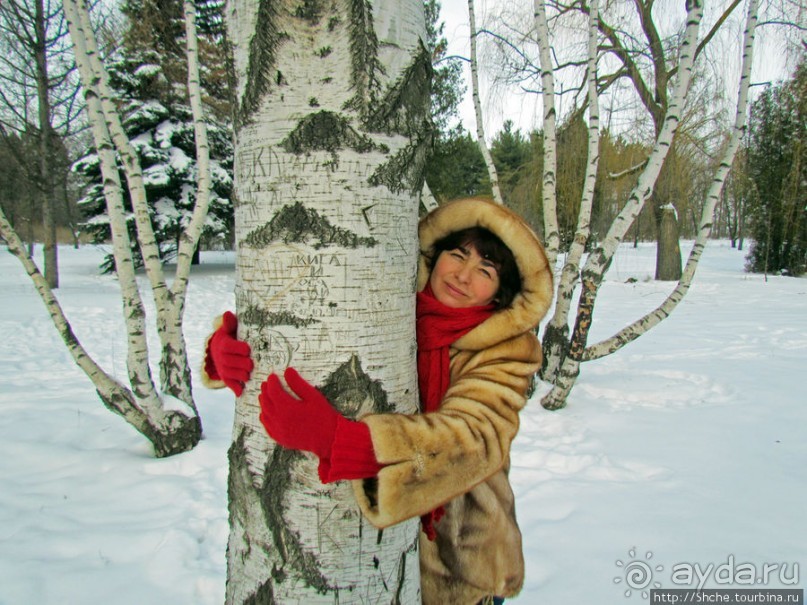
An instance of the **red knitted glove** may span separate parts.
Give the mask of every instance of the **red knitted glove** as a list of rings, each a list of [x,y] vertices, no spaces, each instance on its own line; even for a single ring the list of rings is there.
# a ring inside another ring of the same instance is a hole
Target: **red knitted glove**
[[[268,434],[278,443],[287,448],[312,452],[320,458],[319,474],[322,481],[327,483],[343,479],[355,479],[375,476],[381,467],[375,459],[369,428],[364,423],[348,420],[335,410],[322,393],[306,381],[292,368],[287,368],[284,375],[287,384],[299,400],[285,390],[276,374],[271,374],[262,385],[259,400],[261,407],[260,419]]]
[[[313,452],[320,458],[329,457],[336,430],[337,419],[340,415],[317,389],[304,380],[293,368],[287,368],[283,376],[290,389],[299,399],[295,398],[285,390],[276,374],[271,374],[262,384],[259,399],[261,410],[260,419],[268,434],[278,443],[286,448]]]
[[[253,366],[253,362],[250,356],[251,351],[250,347],[246,342],[237,340],[236,336],[238,323],[235,315],[228,311],[222,317],[222,324],[209,339],[206,351],[204,364],[207,375],[214,380],[222,380],[238,397],[242,394],[245,382],[249,379]]]

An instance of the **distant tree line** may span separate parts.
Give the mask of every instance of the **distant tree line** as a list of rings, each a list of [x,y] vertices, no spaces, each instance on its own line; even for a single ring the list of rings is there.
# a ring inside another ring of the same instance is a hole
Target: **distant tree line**
[[[733,246],[743,249],[744,238],[752,239],[747,264],[748,271],[800,275],[807,271],[807,157],[807,62],[802,61],[792,79],[767,88],[752,105],[748,133],[736,158],[716,214],[712,237],[731,240]],[[500,185],[505,203],[525,216],[540,234],[542,230],[540,186],[544,136],[540,129],[523,135],[509,119],[491,141],[490,151],[499,174]],[[630,140],[626,135],[602,131],[599,172],[595,193],[589,249],[607,229],[638,178],[638,170],[652,151],[649,145]],[[655,193],[673,207],[679,219],[681,238],[694,238],[698,229],[697,221],[717,156],[700,144],[687,144],[687,131],[672,151]],[[468,195],[490,195],[490,180],[476,139],[459,127],[438,134],[426,177],[433,194],[441,201]],[[586,124],[582,112],[574,112],[560,123],[558,131],[558,209],[562,248],[567,250],[574,232],[585,169]],[[657,226],[653,207],[645,207],[630,232],[633,241],[657,241]]]
[[[172,258],[194,202],[195,165],[192,121],[184,87],[185,69],[181,3],[177,0],[126,0],[121,6],[122,25],[113,20],[98,26],[108,45],[106,60],[129,137],[134,141],[144,170],[155,230],[164,260]],[[791,80],[767,88],[752,105],[748,133],[738,154],[716,213],[712,237],[731,239],[742,250],[746,238],[750,239],[748,270],[798,275],[804,273],[807,223],[805,216],[805,65],[803,61]],[[49,158],[48,195],[43,195],[42,130],[34,119],[36,78],[16,96],[6,93],[0,141],[0,203],[10,221],[28,243],[44,240],[43,211],[48,198],[50,218],[60,227],[60,235],[77,243],[80,231],[94,241],[106,241],[110,236],[96,154],[82,133],[74,107],[81,104],[66,82],[72,78],[62,43],[54,37],[51,60],[60,66],[51,81],[54,116],[70,115],[70,126],[49,127]],[[491,195],[490,179],[476,139],[457,122],[457,104],[465,92],[458,60],[447,58],[437,0],[425,2],[433,63],[433,142],[425,179],[438,201],[472,195]],[[200,247],[232,246],[232,133],[226,34],[223,25],[223,0],[196,2],[203,68],[202,83],[211,142],[212,180],[210,215]],[[697,231],[697,219],[719,147],[719,132],[703,135],[696,123],[706,123],[704,110],[688,120],[695,125],[679,134],[654,192],[656,202],[643,209],[628,235],[634,241],[656,241],[659,235],[658,207],[674,208],[680,237],[693,238]],[[523,134],[509,120],[493,137],[490,148],[505,203],[524,215],[539,233],[543,230],[540,188],[543,168],[543,132],[539,129]],[[638,177],[639,169],[652,151],[649,145],[624,133],[603,130],[588,249],[607,229]],[[567,249],[573,237],[584,180],[587,137],[584,109],[570,111],[558,124],[557,196],[561,249]],[[7,33],[13,20],[27,14],[36,17],[35,0],[14,0],[13,5],[31,10],[3,11]],[[59,9],[53,8],[41,15],[62,36]],[[0,76],[16,82],[14,58],[7,58]],[[18,71],[25,75],[24,52],[16,59]]]

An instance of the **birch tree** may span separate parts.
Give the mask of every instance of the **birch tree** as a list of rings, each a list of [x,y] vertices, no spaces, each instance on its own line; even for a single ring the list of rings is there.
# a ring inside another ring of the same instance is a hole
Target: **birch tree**
[[[544,377],[556,376],[563,358],[563,351],[568,341],[568,319],[574,290],[577,285],[581,261],[590,233],[590,222],[599,161],[599,103],[597,83],[597,56],[599,9],[598,0],[590,0],[589,9],[587,82],[588,98],[588,142],[586,171],[577,226],[574,237],[564,263],[557,289],[555,310],[544,334],[544,365],[541,372]],[[543,191],[545,226],[557,225],[555,180],[553,170],[549,174],[544,170]],[[536,9],[536,26],[539,42],[545,50],[541,51],[542,65],[549,60],[547,24],[545,10],[542,6]],[[545,104],[554,112],[554,89],[550,70],[550,76],[543,75]],[[554,118],[550,118],[552,136],[545,146],[551,146],[551,153],[544,152],[545,162],[550,159],[552,167],[556,165],[556,154],[554,130]],[[553,257],[557,261],[557,246]]]
[[[483,115],[480,97],[480,91],[478,71],[479,71],[477,55],[477,40],[479,33],[476,24],[476,19],[474,5],[474,0],[468,0],[470,31],[470,69],[472,85],[472,97],[475,115],[477,140],[488,172],[493,199],[500,204],[503,202],[497,171],[485,138]]]
[[[416,225],[426,145],[430,137],[429,99],[430,57],[426,48],[423,3],[417,0],[307,2],[235,0],[228,7],[228,28],[233,46],[236,101],[235,140],[236,242],[236,302],[240,338],[249,341],[256,367],[236,407],[229,480],[230,529],[226,599],[228,603],[264,602],[347,603],[372,602],[419,603],[418,526],[416,519],[378,532],[362,518],[347,482],[321,485],[313,458],[272,444],[260,423],[257,397],[262,380],[290,365],[321,390],[339,411],[351,419],[371,411],[416,412],[414,301],[417,248]]]
[[[711,228],[716,205],[746,126],[745,119],[757,13],[757,1],[751,0],[749,4],[742,51],[741,74],[734,127],[706,198],[696,240],[679,282],[663,303],[652,312],[630,324],[611,337],[593,345],[587,343],[598,291],[619,244],[649,198],[671,144],[680,120],[680,113],[689,84],[696,52],[702,9],[698,2],[688,3],[686,28],[676,68],[677,80],[654,149],[639,177],[638,183],[599,246],[591,253],[580,271],[573,265],[565,267],[558,289],[559,296],[555,312],[544,338],[546,361],[542,377],[553,386],[541,403],[550,410],[562,407],[579,374],[580,364],[614,352],[646,332],[668,316],[688,291]],[[565,311],[573,294],[572,284],[579,280],[581,286],[571,337],[566,340],[564,331],[568,320]],[[569,259],[575,260],[570,252]]]
[[[150,225],[140,170],[130,142],[124,135],[93,34],[86,4],[81,0],[64,0],[64,9],[83,85],[89,120],[96,146],[111,225],[116,269],[121,288],[123,312],[127,335],[127,386],[106,372],[94,362],[76,339],[55,298],[36,267],[23,253],[21,243],[2,216],[0,228],[33,280],[68,348],[77,363],[93,382],[103,403],[121,416],[151,441],[156,455],[165,456],[188,450],[201,438],[201,423],[192,398],[189,370],[182,328],[182,316],[192,253],[196,246],[206,212],[204,191],[199,195],[193,217],[180,243],[176,273],[170,289],[163,273]],[[116,154],[122,158],[129,191],[135,211],[140,245],[157,310],[156,324],[161,344],[160,372],[161,382],[159,390],[152,379],[146,335],[146,317],[135,274],[122,200],[122,190]],[[189,73],[189,93],[199,126],[196,132],[197,153],[200,167],[206,166],[206,148],[197,73]],[[192,11],[186,7],[190,64],[196,70]],[[206,180],[202,175],[199,188],[207,189]]]
[[[557,145],[554,73],[552,62],[545,2],[541,0],[534,0],[534,13],[536,41],[539,48],[539,53],[543,108],[543,162],[541,190],[545,245],[549,264],[555,267],[560,244],[560,231],[558,222],[556,200]]]

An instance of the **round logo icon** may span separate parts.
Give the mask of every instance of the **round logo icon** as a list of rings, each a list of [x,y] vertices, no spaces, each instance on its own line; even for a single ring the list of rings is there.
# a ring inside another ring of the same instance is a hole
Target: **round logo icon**
[[[653,581],[654,572],[663,571],[663,565],[652,566],[651,561],[653,554],[650,550],[644,554],[644,559],[636,557],[637,549],[634,547],[628,551],[629,558],[626,562],[618,558],[614,564],[624,571],[621,575],[614,577],[614,583],[617,584],[625,583],[625,587],[624,596],[627,598],[631,597],[634,591],[640,592],[643,598],[648,598],[649,594],[647,589],[652,585],[656,588],[660,588],[662,584]]]

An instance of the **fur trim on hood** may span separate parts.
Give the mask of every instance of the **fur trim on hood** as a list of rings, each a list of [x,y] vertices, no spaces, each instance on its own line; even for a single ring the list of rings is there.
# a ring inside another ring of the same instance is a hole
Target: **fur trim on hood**
[[[473,227],[482,227],[494,233],[513,253],[521,278],[521,289],[509,307],[497,312],[485,322],[455,342],[453,347],[466,350],[480,350],[502,340],[536,327],[549,309],[553,299],[553,275],[543,248],[537,236],[522,218],[504,206],[483,198],[470,198],[452,201],[442,205],[421,220],[419,227],[420,253],[417,288],[420,292],[429,280],[431,259],[434,243],[453,232]]]

